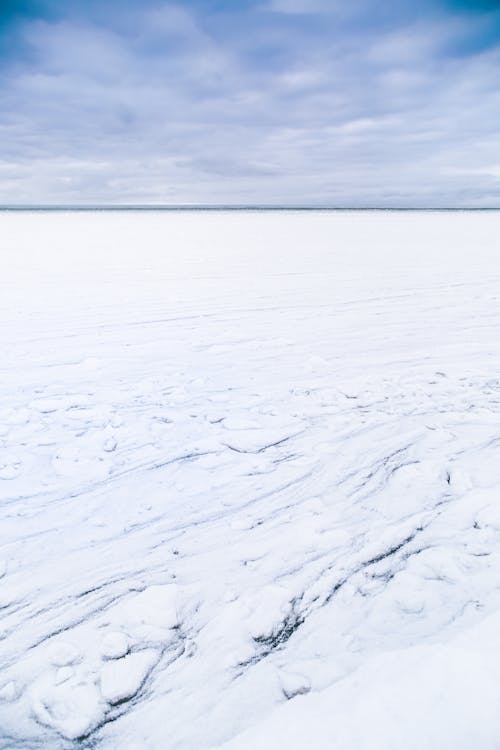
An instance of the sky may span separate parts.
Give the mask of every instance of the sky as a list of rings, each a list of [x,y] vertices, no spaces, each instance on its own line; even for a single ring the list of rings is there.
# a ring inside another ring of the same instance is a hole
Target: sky
[[[0,204],[199,204],[417,207],[500,207],[500,0],[192,0],[177,3],[145,0],[0,0]]]

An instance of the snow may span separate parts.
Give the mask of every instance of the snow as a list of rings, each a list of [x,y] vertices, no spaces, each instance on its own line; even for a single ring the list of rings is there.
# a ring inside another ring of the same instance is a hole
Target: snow
[[[116,659],[125,656],[129,649],[128,637],[124,633],[117,631],[118,632],[109,631],[104,637],[101,643],[101,652],[104,658],[109,659]]]
[[[390,651],[367,660],[362,666],[343,680],[320,692],[283,704],[261,723],[221,747],[225,750],[273,750],[277,747],[300,750],[305,747],[316,750],[321,748],[387,750],[433,748],[445,750],[469,750],[472,746],[487,750],[497,748],[500,731],[499,698],[500,652],[491,646],[499,639],[500,619],[498,614],[448,642],[414,646],[400,651]]]
[[[500,327],[498,237],[500,214],[493,212],[241,212],[1,213],[0,334],[0,747],[63,750],[87,743],[101,750],[240,750],[275,747],[346,750],[499,747],[500,612]]]
[[[147,649],[106,664],[102,669],[100,687],[102,697],[112,705],[129,699],[135,695],[143,684],[149,673],[158,661],[157,652],[151,649]]]

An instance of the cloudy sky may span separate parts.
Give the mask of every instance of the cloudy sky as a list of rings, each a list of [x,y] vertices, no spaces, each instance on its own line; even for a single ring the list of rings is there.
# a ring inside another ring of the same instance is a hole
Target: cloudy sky
[[[64,203],[265,204],[357,206],[500,206],[500,1],[472,0],[194,0],[181,2],[148,0],[0,0],[0,204]]]

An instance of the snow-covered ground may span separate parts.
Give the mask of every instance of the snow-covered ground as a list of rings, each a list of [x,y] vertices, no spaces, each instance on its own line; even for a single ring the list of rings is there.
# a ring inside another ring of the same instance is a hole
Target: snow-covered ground
[[[100,213],[0,213],[0,748],[106,750],[273,750],[277,748],[319,750],[497,750],[500,738],[500,213],[197,213]]]

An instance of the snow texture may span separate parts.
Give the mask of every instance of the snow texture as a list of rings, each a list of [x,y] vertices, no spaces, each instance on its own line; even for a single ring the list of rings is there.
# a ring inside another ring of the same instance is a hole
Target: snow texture
[[[364,212],[0,213],[0,339],[0,750],[139,750],[248,750],[252,749],[369,750],[494,750],[500,746],[500,328],[498,242],[500,214],[493,212]]]

